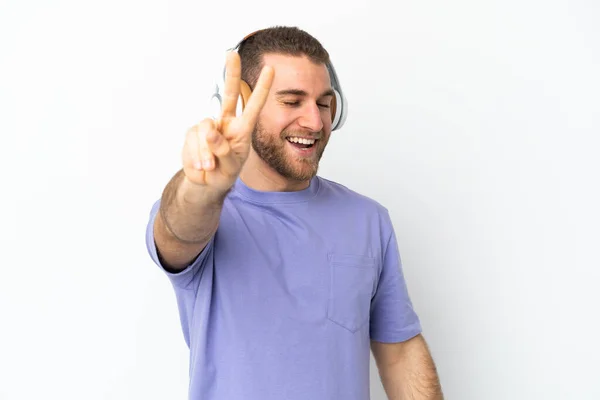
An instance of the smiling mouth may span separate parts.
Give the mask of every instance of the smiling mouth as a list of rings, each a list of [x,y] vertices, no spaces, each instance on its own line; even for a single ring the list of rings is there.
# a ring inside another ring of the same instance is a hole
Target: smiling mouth
[[[294,146],[301,149],[308,149],[313,147],[318,140],[319,139],[313,139],[294,137],[286,137],[287,141]]]

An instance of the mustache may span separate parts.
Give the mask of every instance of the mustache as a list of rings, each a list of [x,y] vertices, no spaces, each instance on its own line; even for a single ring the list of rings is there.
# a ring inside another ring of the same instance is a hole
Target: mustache
[[[304,138],[317,140],[321,139],[325,136],[324,135],[323,131],[315,132],[299,131],[293,130],[295,131],[283,131],[280,138],[284,139],[295,136]]]

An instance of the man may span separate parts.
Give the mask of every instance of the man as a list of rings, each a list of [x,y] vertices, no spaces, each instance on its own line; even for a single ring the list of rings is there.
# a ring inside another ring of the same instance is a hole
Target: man
[[[329,55],[317,40],[298,28],[276,27],[257,32],[244,40],[238,51],[229,53],[227,60],[221,118],[204,120],[187,132],[182,154],[183,167],[171,180],[152,209],[147,230],[147,247],[154,261],[165,271],[175,290],[184,337],[191,351],[189,399],[218,400],[369,400],[369,355],[373,352],[388,399],[442,399],[442,394],[434,365],[422,335],[419,319],[413,310],[403,278],[395,235],[387,210],[378,203],[317,175],[318,165],[332,131],[332,107],[337,107],[328,68]],[[236,114],[237,101],[246,84],[250,92],[241,115]]]

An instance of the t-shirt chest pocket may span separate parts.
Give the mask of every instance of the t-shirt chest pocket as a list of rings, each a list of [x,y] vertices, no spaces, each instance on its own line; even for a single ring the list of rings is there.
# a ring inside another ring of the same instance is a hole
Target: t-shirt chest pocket
[[[367,256],[330,253],[328,254],[330,274],[329,299],[327,315],[330,320],[352,332],[356,332],[369,320],[371,299],[374,292],[377,273],[377,264],[375,258]]]

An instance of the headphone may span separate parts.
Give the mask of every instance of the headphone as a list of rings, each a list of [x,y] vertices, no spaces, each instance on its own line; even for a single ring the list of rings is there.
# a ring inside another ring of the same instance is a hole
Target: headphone
[[[331,62],[329,61],[326,66],[330,76],[331,85],[335,95],[331,103],[332,131],[339,130],[345,123],[348,111],[348,103],[345,97],[340,84],[339,79]],[[222,96],[224,92],[225,80],[225,67],[223,71],[221,78],[217,80],[214,93],[211,97],[211,108],[213,117],[217,118],[220,116],[222,104]],[[237,116],[241,114],[251,95],[251,91],[250,87],[245,81],[241,80],[240,91],[240,98],[237,103]],[[242,39],[235,47],[227,51],[239,51],[239,49],[248,38],[254,35],[257,31],[255,31]]]

